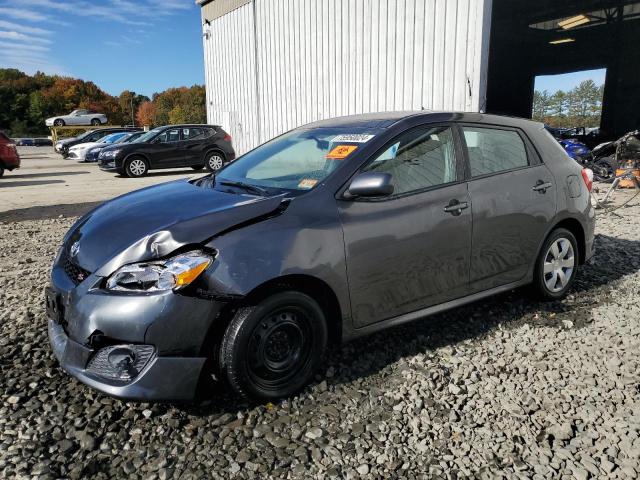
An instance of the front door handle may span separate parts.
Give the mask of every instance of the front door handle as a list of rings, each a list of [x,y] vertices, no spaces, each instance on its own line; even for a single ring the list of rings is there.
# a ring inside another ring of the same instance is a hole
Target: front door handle
[[[538,181],[534,187],[532,187],[532,190],[535,191],[542,193],[546,193],[546,190],[552,187],[552,184],[549,182],[545,182],[541,180],[538,180]]]
[[[452,199],[447,206],[444,207],[444,212],[454,214],[452,215],[457,216],[461,214],[462,210],[468,208],[469,206],[468,202],[460,202],[456,199]]]

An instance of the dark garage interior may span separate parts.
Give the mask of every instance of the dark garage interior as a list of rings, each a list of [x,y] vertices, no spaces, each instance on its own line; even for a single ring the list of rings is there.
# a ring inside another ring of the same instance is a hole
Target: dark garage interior
[[[640,2],[615,0],[493,0],[486,112],[531,117],[535,76],[550,75],[602,68],[607,69],[602,110],[601,132],[608,137],[616,137],[640,127]]]

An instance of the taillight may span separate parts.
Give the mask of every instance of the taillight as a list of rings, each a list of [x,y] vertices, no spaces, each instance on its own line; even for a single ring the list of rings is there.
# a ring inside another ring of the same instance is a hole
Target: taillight
[[[593,172],[592,170],[587,168],[583,168],[582,171],[582,177],[588,191],[591,192],[593,184]]]
[[[228,134],[226,134],[223,138],[224,141],[230,142],[232,141],[232,137]]]

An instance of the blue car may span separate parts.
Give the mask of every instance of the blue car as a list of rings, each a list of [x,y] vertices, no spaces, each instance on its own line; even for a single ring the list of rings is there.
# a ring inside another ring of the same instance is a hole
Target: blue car
[[[584,144],[575,139],[564,139],[558,141],[570,157],[579,163],[584,163],[591,160],[591,150]]]

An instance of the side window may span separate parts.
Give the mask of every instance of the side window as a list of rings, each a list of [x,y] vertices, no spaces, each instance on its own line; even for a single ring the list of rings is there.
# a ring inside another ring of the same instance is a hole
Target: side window
[[[363,170],[367,171],[388,173],[392,175],[394,188],[394,194],[401,194],[456,181],[456,166],[454,140],[451,128],[447,126],[425,126],[416,128],[402,134],[381,154]]]
[[[156,137],[155,143],[161,143],[176,142],[180,140],[180,133],[179,129],[170,129],[172,130],[167,130],[162,133]]]
[[[205,134],[204,130],[201,128],[183,128],[182,131],[183,139],[186,140],[195,140],[204,138]]]
[[[472,177],[480,176],[527,166],[529,164],[525,145],[522,138],[516,131],[495,129],[480,127],[472,127],[462,126],[467,147]]]

